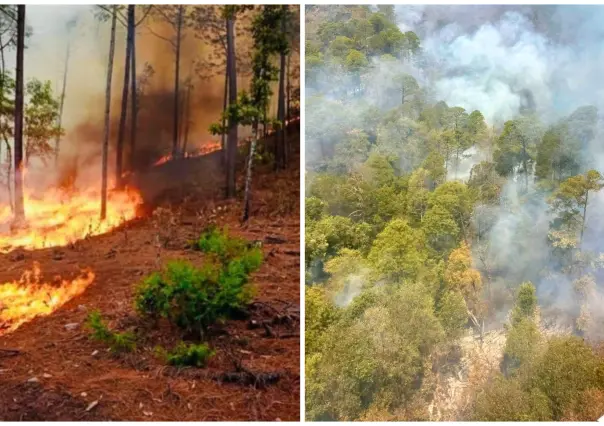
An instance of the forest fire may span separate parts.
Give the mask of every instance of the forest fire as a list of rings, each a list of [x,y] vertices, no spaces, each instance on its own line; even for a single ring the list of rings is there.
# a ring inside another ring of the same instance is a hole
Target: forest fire
[[[11,231],[10,227],[13,216],[9,205],[0,205],[0,253],[7,253],[19,247],[27,249],[35,249],[66,245],[87,237],[105,233],[127,221],[136,217],[137,206],[143,202],[139,193],[131,190],[108,193],[107,218],[102,222],[99,215],[100,197],[97,190],[89,190],[71,194],[55,189],[46,192],[43,197],[25,196],[26,228]]]
[[[196,151],[184,153],[183,157],[188,158],[206,155],[210,153],[215,152],[221,149],[221,145],[220,142],[212,141],[208,141],[199,145],[201,146]],[[164,164],[172,159],[172,154],[163,156],[152,165],[157,166]]]
[[[218,141],[210,140],[200,144],[198,149],[194,151],[184,153],[184,158],[196,157],[209,154],[218,151],[222,149],[221,143]],[[152,165],[154,166],[158,166],[166,163],[172,160],[172,154],[168,154],[163,156]],[[251,141],[252,137],[248,137],[239,141],[238,146],[242,146]],[[297,122],[300,118],[295,116],[294,118],[287,120],[287,125]],[[277,130],[271,129],[267,129],[267,135],[272,135]]]
[[[49,315],[75,297],[83,293],[93,281],[96,275],[91,271],[82,271],[82,275],[72,280],[62,280],[58,277],[54,279],[60,283],[51,284],[41,282],[41,271],[38,263],[34,263],[32,270],[25,271],[19,281],[0,283],[0,336],[12,332],[25,323],[39,316],[45,316]]]

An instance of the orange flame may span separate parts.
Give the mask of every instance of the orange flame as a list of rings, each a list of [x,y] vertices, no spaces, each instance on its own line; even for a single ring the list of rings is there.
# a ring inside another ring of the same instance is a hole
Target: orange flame
[[[40,282],[41,274],[39,264],[35,262],[32,270],[25,271],[19,281],[0,284],[0,336],[15,330],[23,324],[39,316],[48,316],[73,298],[83,293],[88,286],[93,282],[95,276],[92,271],[82,271],[82,276],[70,281],[62,280],[59,286]]]
[[[13,217],[10,207],[6,205],[0,205],[0,253],[5,253],[20,247],[28,249],[36,249],[55,246],[63,246],[84,238],[105,233],[125,222],[136,217],[137,206],[143,202],[140,194],[133,191],[116,191],[108,194],[106,220],[100,221],[100,196],[97,190],[89,190],[73,194],[69,194],[57,189],[53,189],[46,192],[43,199],[37,198],[30,195],[25,195],[26,228],[9,231]]]
[[[189,152],[184,153],[184,158],[196,157],[209,154],[218,151],[222,149],[221,142],[213,140],[209,140],[199,144],[199,148],[195,151]],[[163,156],[152,165],[154,166],[158,166],[166,163],[172,160],[172,154],[168,154]],[[247,143],[251,141],[252,137],[248,137],[238,142],[238,146],[243,146]],[[292,123],[299,121],[301,119],[298,117],[294,117],[286,121],[286,126]],[[268,135],[271,135],[277,131],[271,128],[267,132]]]

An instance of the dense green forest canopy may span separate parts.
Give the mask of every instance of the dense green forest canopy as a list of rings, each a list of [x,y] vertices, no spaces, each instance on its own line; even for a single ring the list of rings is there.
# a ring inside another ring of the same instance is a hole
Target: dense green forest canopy
[[[394,6],[307,6],[306,57],[306,399],[309,420],[595,420],[604,413],[604,311],[601,191],[604,179],[598,170],[599,111],[595,106],[585,105],[558,117],[543,115],[535,102],[519,102],[512,117],[488,117],[479,109],[467,109],[438,98],[438,66],[427,60],[422,39],[414,31],[401,29]]]

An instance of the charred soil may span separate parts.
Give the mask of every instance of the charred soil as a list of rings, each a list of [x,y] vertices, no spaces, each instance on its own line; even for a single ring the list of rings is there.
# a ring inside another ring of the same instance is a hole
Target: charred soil
[[[285,171],[273,172],[271,166],[259,164],[255,168],[251,217],[247,224],[241,224],[242,200],[225,201],[219,153],[170,162],[137,176],[136,181],[145,201],[142,216],[106,234],[80,241],[68,247],[13,252],[0,257],[0,282],[12,281],[37,261],[47,282],[51,282],[55,275],[72,279],[83,268],[91,268],[97,277],[83,294],[74,298],[49,316],[36,318],[11,333],[0,336],[0,420],[127,420],[132,421],[299,420],[300,374],[299,306],[300,284],[299,158],[296,151]],[[251,279],[256,295],[246,315],[214,326],[207,337],[216,354],[205,369],[170,367],[157,357],[154,348],[158,345],[171,349],[184,337],[181,331],[161,322],[152,324],[136,315],[133,304],[134,288],[140,280],[173,259],[186,259],[196,265],[204,263],[204,255],[188,246],[210,224],[228,227],[229,232],[262,246],[265,261]],[[141,337],[134,352],[118,355],[109,352],[106,345],[92,340],[85,326],[87,315],[97,308],[115,331],[132,331]],[[290,136],[293,146],[300,146],[298,133]],[[243,188],[242,160],[237,187]]]

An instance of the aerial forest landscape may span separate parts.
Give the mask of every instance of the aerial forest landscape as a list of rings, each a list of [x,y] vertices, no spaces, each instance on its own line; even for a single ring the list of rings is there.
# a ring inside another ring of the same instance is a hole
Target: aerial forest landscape
[[[604,96],[601,77],[604,73],[604,6],[464,5],[354,5],[305,6],[305,417],[310,421],[595,421],[604,415]]]
[[[1,5],[0,16],[0,421],[123,421],[300,420],[300,378],[300,6],[291,5],[107,5],[69,6]]]

